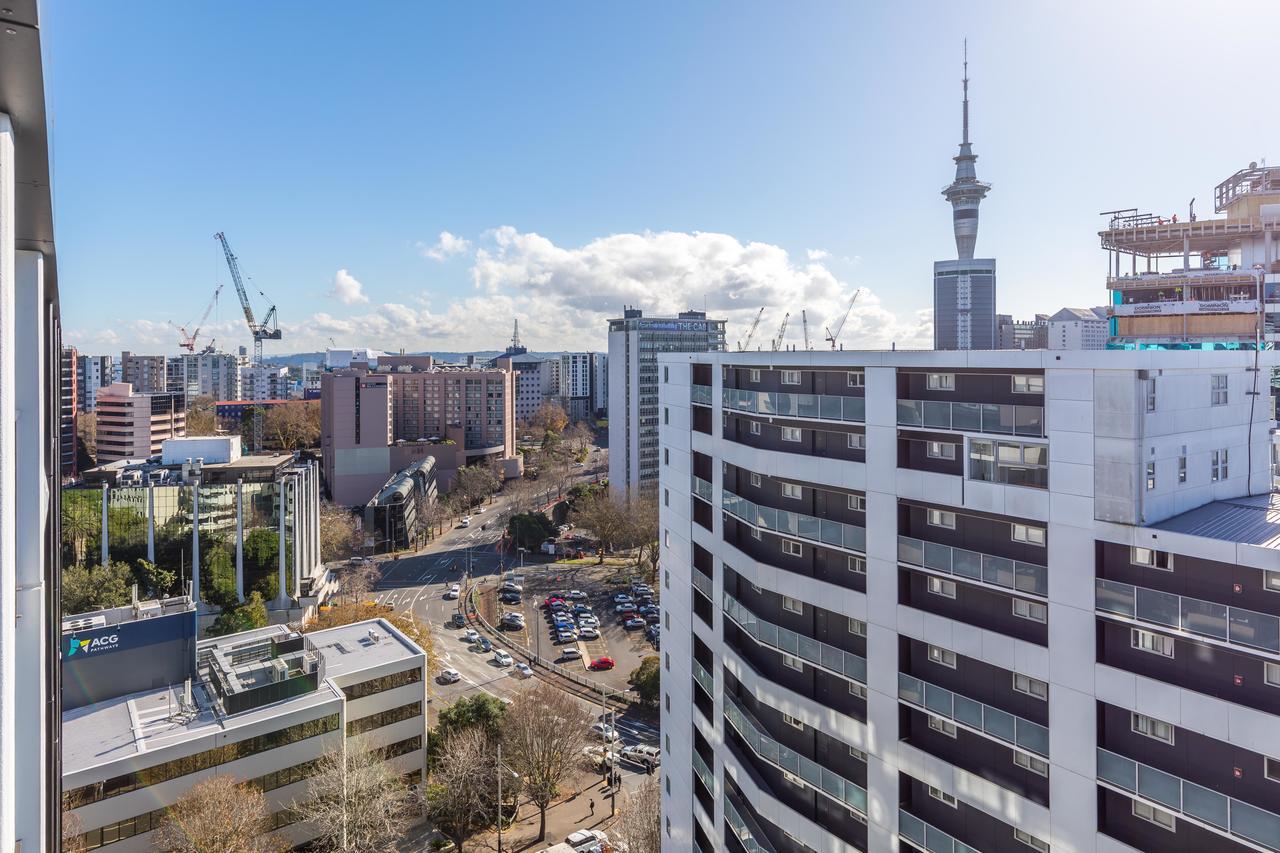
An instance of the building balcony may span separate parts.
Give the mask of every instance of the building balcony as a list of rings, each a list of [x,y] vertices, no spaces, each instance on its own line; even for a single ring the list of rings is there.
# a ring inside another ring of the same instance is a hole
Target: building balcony
[[[976,582],[1039,596],[1047,596],[1047,567],[900,535],[898,539],[898,561],[902,564],[944,573]]]
[[[1245,609],[1098,578],[1095,582],[1096,609],[1100,612],[1229,644],[1272,653],[1280,653],[1280,617]]]
[[[978,733],[984,734],[1015,748],[1047,758],[1049,754],[1049,731],[1047,727],[945,689],[905,673],[899,673],[898,699],[932,716],[940,716]]]
[[[714,774],[712,770],[695,749],[691,753],[694,772],[702,782],[713,795],[716,790],[716,782]]]
[[[696,567],[692,569],[692,583],[695,588],[714,602],[713,584],[713,580]]]
[[[867,662],[865,658],[763,620],[729,594],[723,593],[723,614],[759,644],[779,652],[801,659],[817,668],[862,685],[866,685]]]
[[[1102,748],[1097,748],[1097,775],[1099,783],[1116,791],[1135,797],[1220,834],[1242,839],[1270,850],[1280,850],[1280,815],[1261,809],[1150,766]]]
[[[693,494],[709,504],[713,504],[713,488],[710,482],[695,475],[691,475],[691,489]]]
[[[725,819],[734,837],[747,853],[775,853],[774,848],[769,844],[768,837],[750,815],[737,809],[730,794],[726,791],[723,797],[723,806]]]
[[[1044,407],[1022,405],[898,399],[897,404],[897,424],[901,426],[964,432],[1035,437],[1046,437]]]
[[[866,528],[840,522],[759,505],[727,490],[722,490],[722,510],[752,527],[820,545],[864,553],[866,549]]]
[[[750,413],[776,417],[838,422],[852,422],[861,423],[865,421],[865,399],[861,397],[777,392],[760,392],[728,388],[722,390],[723,408]]]
[[[898,831],[900,838],[924,853],[979,853],[981,852],[957,840],[950,835],[903,809],[899,809]]]
[[[712,388],[709,386],[695,384],[691,386],[691,403],[707,406],[712,406]]]
[[[706,670],[695,658],[692,662],[692,670],[695,681],[707,692],[708,696],[715,697],[714,683],[714,679],[711,673]]]

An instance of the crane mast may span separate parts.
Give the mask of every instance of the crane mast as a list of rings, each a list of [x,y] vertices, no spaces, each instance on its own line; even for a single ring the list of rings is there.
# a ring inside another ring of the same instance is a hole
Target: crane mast
[[[738,349],[741,351],[748,349],[751,341],[761,321],[764,310],[763,305],[759,310],[750,327],[744,342],[740,343]]]
[[[844,314],[836,325],[834,331],[829,327],[826,328],[827,334],[825,340],[830,342],[832,351],[837,348],[837,341],[842,330],[854,305],[861,294],[863,288],[858,288],[855,292],[848,305]]]
[[[263,340],[281,340],[282,333],[278,326],[276,305],[272,304],[260,324],[256,321],[242,277],[237,259],[230,246],[223,232],[219,232],[214,236],[221,244],[231,276],[239,298],[247,324],[253,338],[254,346],[253,367],[263,367]],[[263,411],[261,406],[255,406],[253,410],[253,442],[255,451],[261,449],[263,432]]]
[[[811,349],[809,333],[807,321],[807,310],[802,309],[802,322],[804,345],[806,351]]]
[[[789,321],[789,311],[784,316],[777,335],[772,344],[773,351],[777,351],[782,348],[784,337]]]

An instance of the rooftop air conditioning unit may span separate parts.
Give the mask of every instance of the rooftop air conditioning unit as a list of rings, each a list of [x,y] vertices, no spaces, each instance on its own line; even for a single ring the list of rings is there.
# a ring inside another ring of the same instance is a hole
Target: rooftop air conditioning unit
[[[381,634],[374,629],[369,629],[368,633],[368,637],[371,642],[375,644],[380,642],[381,638]]]

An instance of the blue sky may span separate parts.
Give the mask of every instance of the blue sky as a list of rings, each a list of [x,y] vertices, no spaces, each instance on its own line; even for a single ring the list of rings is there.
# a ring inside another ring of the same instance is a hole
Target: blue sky
[[[602,347],[605,318],[632,302],[653,311],[703,306],[728,317],[733,340],[763,304],[766,328],[807,308],[813,326],[832,321],[857,286],[868,288],[843,336],[846,347],[927,344],[931,261],[954,256],[949,209],[938,192],[951,178],[960,133],[960,40],[969,36],[973,134],[980,177],[995,186],[983,206],[977,254],[1000,259],[999,310],[1020,315],[1103,303],[1106,258],[1096,245],[1101,210],[1133,206],[1171,215],[1197,195],[1200,216],[1211,215],[1212,186],[1280,140],[1280,113],[1266,107],[1261,83],[1271,71],[1267,51],[1223,39],[1222,32],[1271,32],[1280,21],[1276,3],[1232,4],[1232,15],[1177,16],[1167,3],[456,3],[77,3],[45,7],[46,78],[51,100],[57,235],[67,341],[89,351],[177,351],[166,321],[190,322],[228,276],[213,234],[225,230],[253,283],[276,301],[286,337],[276,353],[337,345],[448,350],[501,347],[516,315],[527,343],[538,349]],[[250,342],[229,286],[209,327],[221,348]],[[456,238],[438,252],[442,231]]]

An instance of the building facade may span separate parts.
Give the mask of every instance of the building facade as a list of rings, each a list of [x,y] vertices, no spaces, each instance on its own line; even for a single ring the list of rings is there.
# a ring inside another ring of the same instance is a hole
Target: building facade
[[[245,353],[202,352],[171,357],[168,362],[169,372],[168,391],[184,393],[188,400],[196,396],[205,396],[217,400],[239,400],[245,392],[242,384],[241,371],[248,368],[249,358]]]
[[[1048,314],[1036,314],[1033,320],[1027,321],[1015,320],[1012,315],[997,314],[997,349],[1048,349]]]
[[[1259,382],[1254,352],[730,353],[662,357],[660,509],[663,625],[664,851],[1107,851],[1238,851],[1280,848],[1276,733],[1280,720],[1280,529],[1271,492],[1270,407],[1252,405]]]
[[[77,472],[78,437],[77,428],[79,392],[77,366],[79,358],[75,347],[63,347],[61,352],[59,376],[59,439],[61,476],[64,481],[74,479]]]
[[[168,391],[168,369],[166,356],[149,356],[137,355],[128,351],[123,351],[119,362],[121,377],[119,381],[125,382],[133,386],[134,390],[140,393],[162,393]]]
[[[261,401],[287,399],[290,394],[290,383],[287,366],[280,366],[262,365],[258,366],[244,366],[239,369],[240,383],[243,396],[236,397],[214,398],[217,399],[241,399],[253,401]]]
[[[658,428],[659,424],[658,397],[659,379],[658,354],[665,352],[706,352],[724,350],[725,320],[708,320],[705,312],[683,311],[675,317],[644,317],[640,309],[626,308],[622,318],[610,320],[608,350],[609,473],[611,493],[625,499],[656,486],[659,466]]]
[[[1049,318],[1047,340],[1048,348],[1056,350],[1092,350],[1105,349],[1108,341],[1109,329],[1106,308],[1090,309],[1064,308]]]
[[[114,360],[112,356],[94,356],[78,355],[76,364],[77,408],[79,413],[92,413],[96,406],[96,396],[99,389],[111,384],[113,380],[113,364]]]
[[[571,422],[590,421],[600,415],[607,407],[607,356],[599,352],[563,353],[558,358],[556,398],[569,417]]]
[[[185,396],[179,393],[159,392],[155,393],[137,392],[128,382],[119,382],[99,390],[95,412],[97,452],[96,461],[100,464],[129,459],[146,459],[159,453],[165,440],[185,436]]]

